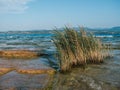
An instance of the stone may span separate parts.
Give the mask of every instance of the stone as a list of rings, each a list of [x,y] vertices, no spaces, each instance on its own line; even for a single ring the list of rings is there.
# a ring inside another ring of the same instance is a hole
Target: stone
[[[35,64],[37,65],[32,64],[30,65],[25,65],[21,67],[21,66],[16,69],[16,70],[18,73],[31,74],[45,74],[54,75],[56,71],[52,68],[48,66],[46,66],[42,64]]]
[[[38,57],[37,53],[34,52],[29,50],[2,50],[4,51],[0,51],[0,57],[5,58],[25,58],[23,59],[30,58],[34,58]]]
[[[6,68],[8,67],[4,68],[6,67],[1,68],[0,66],[0,75],[6,74],[7,73],[13,70],[13,68]]]
[[[39,90],[43,89],[46,90],[50,90],[48,89],[51,84],[53,77],[49,76],[51,75],[45,74],[33,74],[35,75],[31,74],[21,74],[14,71],[10,72],[0,77],[0,90]]]

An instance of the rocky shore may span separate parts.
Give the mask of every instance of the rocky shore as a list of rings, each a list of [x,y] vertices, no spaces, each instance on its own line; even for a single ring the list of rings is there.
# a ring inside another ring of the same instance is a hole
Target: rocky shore
[[[50,88],[51,85],[50,85],[54,76],[56,72],[54,69],[42,63],[43,58],[39,57],[38,53],[32,51],[26,50],[6,50],[4,51],[0,51],[0,82],[0,90],[34,90],[45,89]]]

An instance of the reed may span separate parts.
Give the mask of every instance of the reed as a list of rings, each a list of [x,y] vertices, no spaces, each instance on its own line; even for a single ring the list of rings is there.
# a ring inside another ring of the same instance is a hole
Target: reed
[[[91,34],[92,33],[86,33],[84,29],[85,28],[80,28],[80,31],[77,31],[72,28],[66,27],[65,26],[64,31],[60,31],[56,29],[54,32],[53,41],[56,47],[57,51],[57,57],[59,61],[60,70],[63,72],[70,71],[73,66],[83,65],[84,66],[88,64],[89,63],[99,63],[103,62],[104,58],[107,57],[108,53],[108,49],[104,49],[104,44],[102,44],[102,42]]]

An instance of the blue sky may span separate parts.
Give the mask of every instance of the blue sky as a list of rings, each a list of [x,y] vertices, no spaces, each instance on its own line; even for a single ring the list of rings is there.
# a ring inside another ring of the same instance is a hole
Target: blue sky
[[[111,27],[116,26],[120,26],[120,0],[0,0],[0,31],[9,30],[28,30],[49,29],[53,29],[55,26],[59,28],[65,26],[65,25],[78,26],[83,26],[93,28]]]

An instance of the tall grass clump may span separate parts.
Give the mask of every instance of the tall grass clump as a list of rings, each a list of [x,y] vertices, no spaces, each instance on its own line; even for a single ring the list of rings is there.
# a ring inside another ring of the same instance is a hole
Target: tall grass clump
[[[88,64],[89,63],[99,63],[103,62],[103,59],[108,55],[105,49],[104,50],[104,45],[102,44],[100,40],[95,37],[90,33],[85,33],[87,32],[83,29],[85,28],[80,28],[80,30],[78,31],[74,30],[73,28],[65,27],[63,31],[60,31],[56,29],[54,32],[53,41],[56,47],[57,51],[57,57],[60,63],[59,62],[60,68],[60,70],[64,72],[69,71],[70,71],[73,66],[83,65],[84,66]]]

